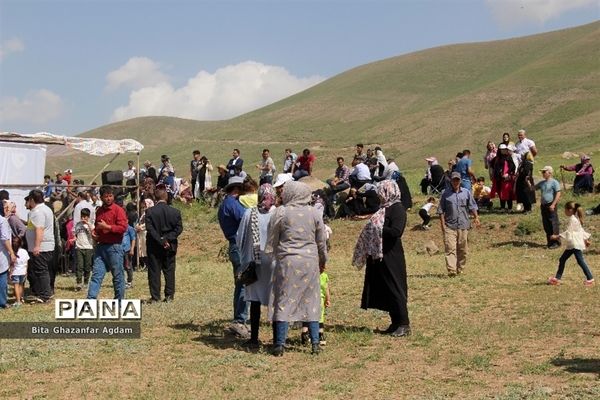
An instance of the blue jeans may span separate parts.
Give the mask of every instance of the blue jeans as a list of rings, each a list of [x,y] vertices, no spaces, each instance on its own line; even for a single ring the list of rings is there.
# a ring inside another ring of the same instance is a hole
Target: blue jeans
[[[98,244],[96,248],[93,260],[93,267],[87,297],[89,299],[97,299],[101,286],[106,273],[111,272],[113,278],[114,298],[120,300],[124,298],[125,288],[123,261],[123,254],[122,245],[120,244]]]
[[[563,253],[559,260],[558,270],[556,274],[556,279],[561,279],[565,268],[566,262],[571,256],[571,255],[575,255],[576,261],[583,271],[585,275],[587,280],[593,279],[593,276],[591,272],[584,259],[582,251],[577,249],[566,249]]]
[[[233,304],[234,317],[232,321],[240,323],[245,323],[248,317],[248,302],[244,301],[245,295],[245,286],[237,281],[236,275],[241,272],[241,261],[239,249],[235,242],[236,241],[229,241],[229,258],[232,264],[233,270],[235,289],[234,287]]]
[[[302,178],[302,177],[309,176],[309,175],[308,171],[300,169],[296,169],[296,170],[293,174],[293,178],[294,180],[298,180]]]
[[[472,184],[470,176],[469,178],[462,178],[461,181],[461,187],[466,189],[470,191],[472,190]]]
[[[2,308],[6,307],[7,303],[8,280],[8,279],[8,270],[0,274],[0,308]]]
[[[274,321],[275,327],[275,332],[274,345],[281,346],[285,344],[287,338],[289,323],[286,321]],[[308,324],[311,343],[316,344],[320,342],[319,333],[319,321],[309,321]]]

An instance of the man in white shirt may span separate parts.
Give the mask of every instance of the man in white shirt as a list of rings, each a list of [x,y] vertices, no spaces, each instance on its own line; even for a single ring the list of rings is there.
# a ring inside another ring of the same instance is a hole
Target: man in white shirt
[[[370,171],[367,165],[359,158],[355,158],[352,163],[353,167],[354,167],[349,177],[350,186],[357,189],[361,187],[367,183],[371,183],[371,176]]]
[[[48,301],[53,295],[52,291],[54,272],[53,258],[55,245],[54,232],[54,216],[51,209],[44,204],[44,194],[39,190],[32,190],[25,199],[27,205],[30,210],[28,218],[26,237],[30,256],[28,272],[28,279],[31,285],[31,289],[37,301],[44,303]]]
[[[531,153],[531,156],[534,157],[537,155],[537,149],[534,141],[526,137],[526,130],[522,129],[518,131],[518,141],[515,146],[516,149],[515,152],[520,158],[527,153]]]
[[[255,167],[260,171],[260,178],[259,185],[266,183],[272,184],[273,177],[275,170],[274,162],[270,156],[270,152],[269,149],[264,149],[262,153],[262,162]]]
[[[73,227],[81,220],[81,211],[84,207],[90,210],[90,217],[89,219],[92,225],[95,223],[95,208],[91,201],[88,198],[88,192],[79,192],[77,195],[76,204],[73,211]]]

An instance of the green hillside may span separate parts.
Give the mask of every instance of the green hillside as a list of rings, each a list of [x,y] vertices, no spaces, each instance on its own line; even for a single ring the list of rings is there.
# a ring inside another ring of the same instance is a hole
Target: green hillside
[[[600,150],[600,21],[579,27],[527,37],[491,42],[451,45],[421,51],[360,66],[336,76],[308,90],[258,110],[227,121],[205,122],[166,117],[143,117],[108,125],[86,132],[82,136],[109,138],[135,138],[147,146],[142,158],[156,160],[161,153],[168,153],[182,172],[193,149],[198,148],[216,164],[225,163],[233,147],[239,147],[249,169],[259,158],[262,147],[271,147],[277,164],[281,165],[280,156],[287,145],[299,151],[305,147],[313,148],[319,160],[316,173],[323,178],[334,169],[336,154],[350,156],[355,142],[381,145],[387,155],[395,157],[403,170],[421,168],[423,156],[433,154],[443,161],[465,147],[472,149],[477,159],[488,140],[499,141],[503,131],[515,132],[523,126],[537,143],[543,157],[553,158],[565,150],[576,151],[583,148],[588,152]],[[103,164],[102,160],[85,157],[85,161],[78,169],[88,173]],[[73,158],[52,157],[49,170],[66,167]]]

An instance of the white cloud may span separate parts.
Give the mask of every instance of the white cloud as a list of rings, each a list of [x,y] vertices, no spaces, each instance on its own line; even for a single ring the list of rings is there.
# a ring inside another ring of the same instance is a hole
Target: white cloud
[[[0,98],[0,123],[13,122],[29,122],[37,124],[45,123],[57,118],[62,114],[64,107],[63,102],[59,95],[45,89],[41,89],[33,92],[27,93],[23,99],[19,99],[15,97],[4,97]]]
[[[22,52],[25,48],[24,44],[21,39],[17,38],[13,38],[2,41],[0,44],[0,62],[7,56],[11,53]]]
[[[130,95],[129,104],[115,110],[112,116],[112,121],[117,121],[140,116],[161,115],[203,120],[215,120],[231,118],[275,102],[321,82],[324,78],[317,76],[299,78],[291,74],[283,67],[267,65],[252,61],[248,61],[221,68],[212,73],[201,71],[181,88],[175,88],[167,82],[163,82],[133,91]]]
[[[547,21],[557,17],[566,12],[581,8],[595,6],[596,13],[598,10],[598,0],[486,0],[487,5],[490,7],[495,18],[500,25],[506,27],[516,26],[521,24],[534,23],[542,25]]]
[[[107,84],[106,89],[111,91],[121,87],[126,87],[132,89],[139,89],[145,87],[154,85],[168,81],[168,76],[163,73],[160,69],[160,65],[149,58],[143,57],[132,57],[122,66],[118,69],[111,72],[106,76]]]

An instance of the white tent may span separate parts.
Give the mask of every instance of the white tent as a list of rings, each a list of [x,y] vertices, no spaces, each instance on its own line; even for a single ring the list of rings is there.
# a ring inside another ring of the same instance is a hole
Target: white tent
[[[20,218],[26,219],[26,212],[23,199],[31,189],[43,186],[43,178],[45,170],[46,145],[63,145],[68,148],[84,152],[91,155],[102,156],[111,154],[115,155],[92,180],[96,179],[115,159],[121,153],[137,153],[137,167],[139,172],[139,154],[145,147],[140,143],[131,139],[113,140],[90,138],[59,136],[44,132],[28,135],[11,132],[0,132],[0,189],[6,189],[11,193],[11,198],[17,205]]]

